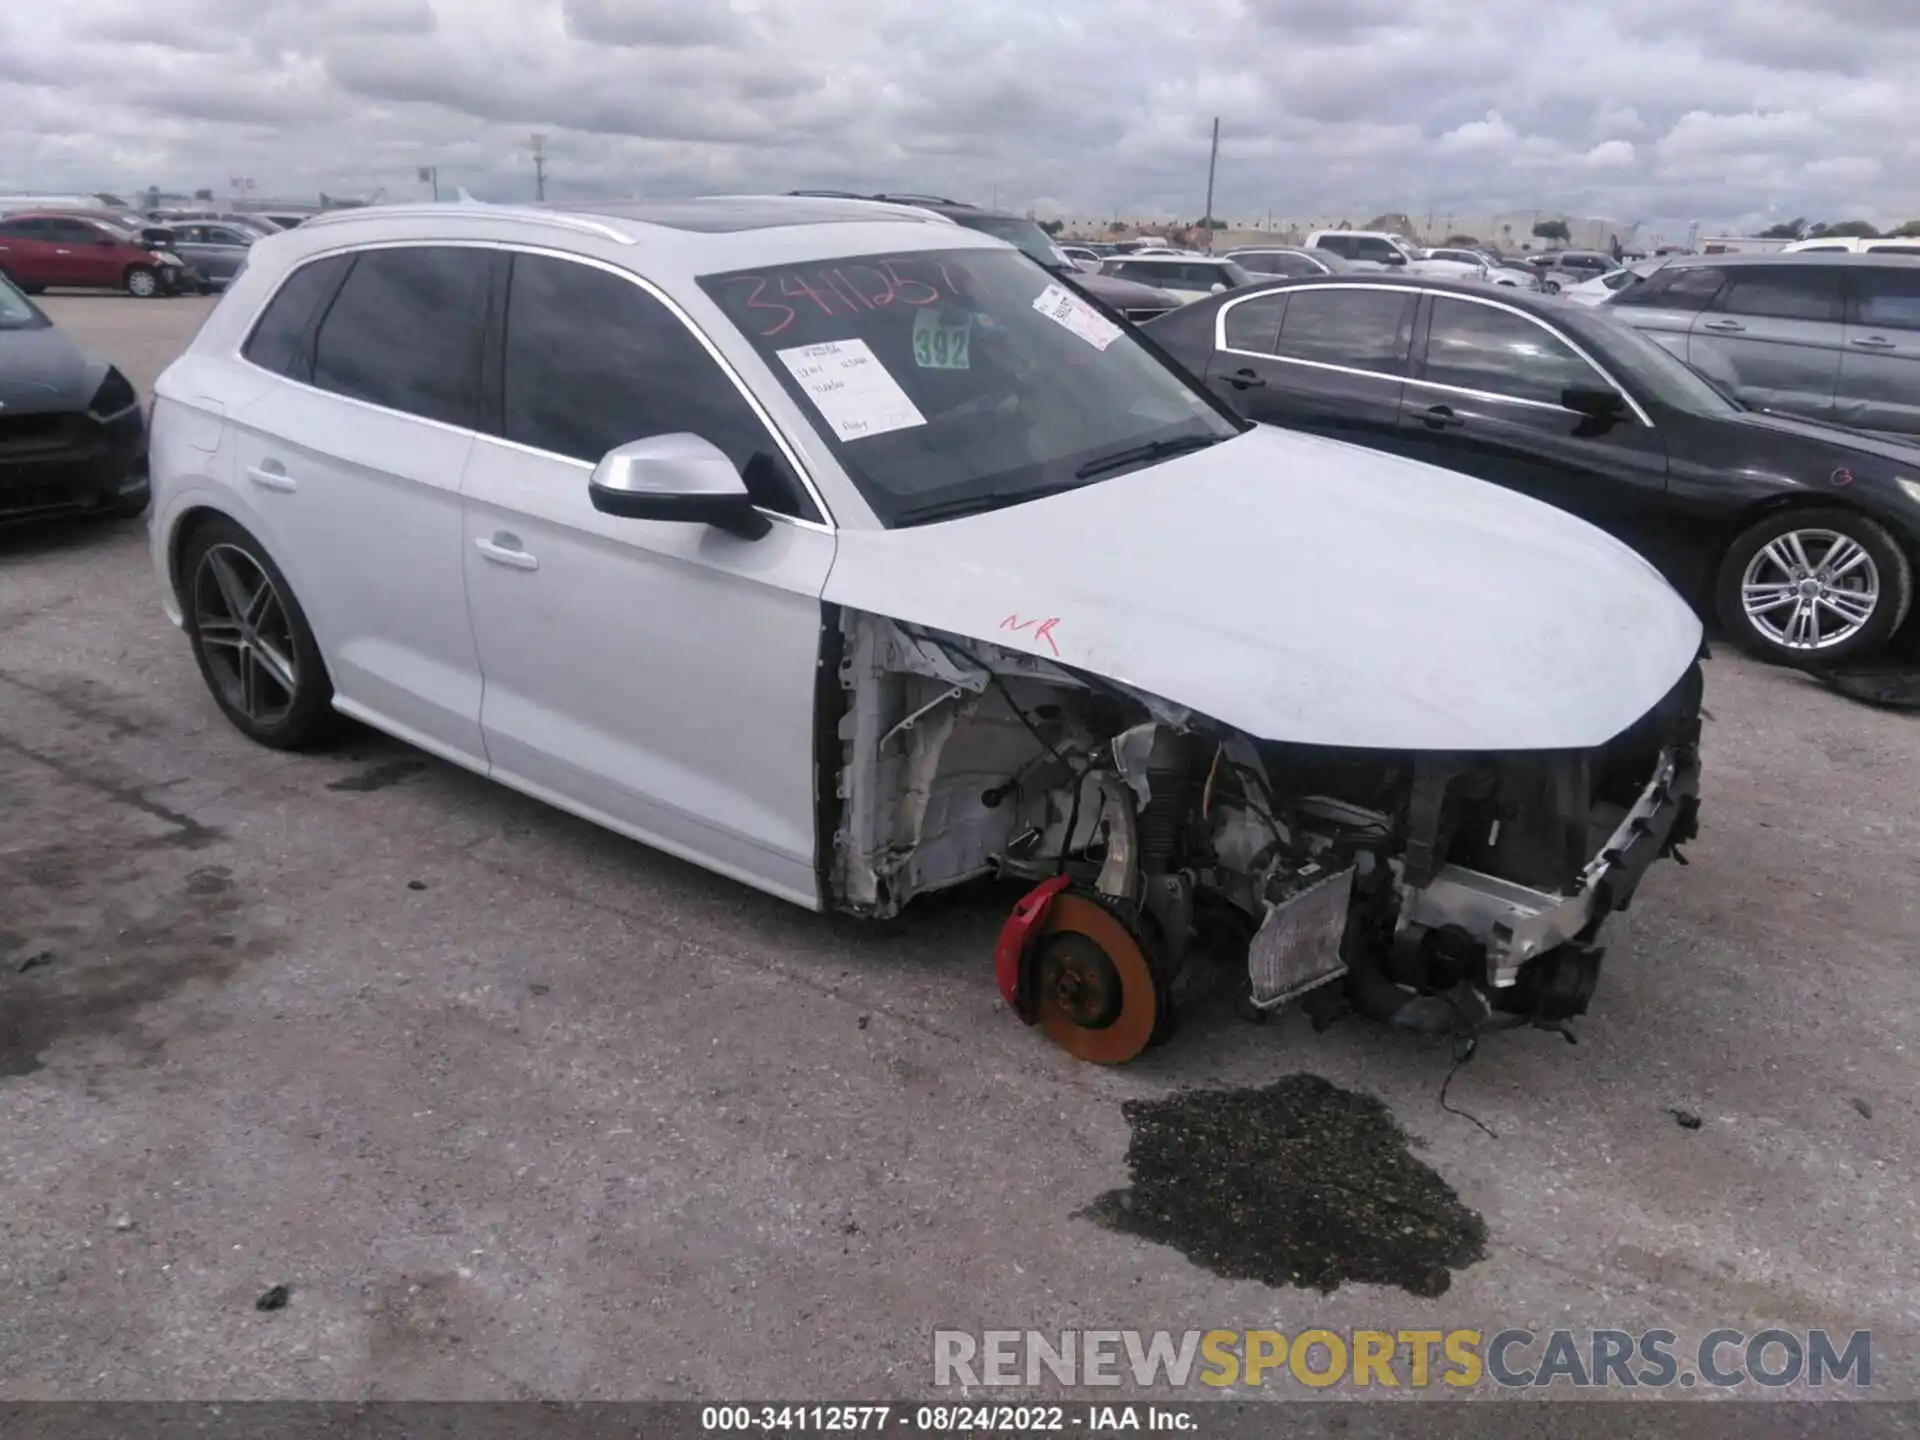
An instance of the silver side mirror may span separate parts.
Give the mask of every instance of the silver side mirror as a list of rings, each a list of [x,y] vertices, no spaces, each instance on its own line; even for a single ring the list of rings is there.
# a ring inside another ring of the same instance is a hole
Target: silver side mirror
[[[746,539],[756,539],[769,532],[771,522],[755,507],[737,467],[716,445],[692,433],[673,433],[635,441],[610,450],[596,465],[589,483],[590,500],[597,511],[619,517],[711,525]]]

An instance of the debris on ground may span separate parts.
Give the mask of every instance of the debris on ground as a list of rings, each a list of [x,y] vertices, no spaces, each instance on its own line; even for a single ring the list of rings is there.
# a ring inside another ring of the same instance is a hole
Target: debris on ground
[[[111,1226],[115,1231],[125,1232],[135,1229],[136,1223],[131,1216],[123,1212],[115,1215],[110,1222]]]
[[[427,883],[416,879],[407,881],[407,889],[415,891],[423,891],[428,888]]]
[[[44,968],[52,965],[55,957],[51,950],[42,950],[27,956],[18,967],[18,973],[25,974],[37,969]]]
[[[1899,710],[1920,711],[1920,664],[1891,661],[1861,662],[1854,666],[1813,671],[1816,678],[1838,693],[1874,706]]]
[[[547,995],[550,991],[551,987],[548,983],[530,982],[527,988],[530,994],[537,997]]]
[[[1297,1074],[1260,1089],[1186,1092],[1163,1100],[1128,1100],[1122,1109],[1133,1130],[1127,1158],[1133,1185],[1101,1196],[1085,1213],[1106,1228],[1169,1246],[1219,1276],[1330,1292],[1347,1282],[1395,1285],[1421,1296],[1439,1296],[1450,1288],[1451,1273],[1485,1258],[1486,1224],[1437,1173],[1412,1154],[1408,1137],[1379,1099],[1340,1089],[1317,1075]]]
[[[275,1284],[258,1297],[254,1304],[257,1311],[268,1312],[285,1308],[290,1298],[290,1287],[284,1284]]]
[[[857,1028],[864,1030],[868,1028],[870,1023],[871,1015],[863,1013],[857,1016]]]
[[[1872,1108],[1868,1101],[1859,1097],[1853,1097],[1850,1102],[1852,1108],[1864,1118],[1871,1119],[1873,1114]]]
[[[1702,1126],[1703,1122],[1700,1116],[1690,1111],[1675,1107],[1668,1107],[1666,1113],[1672,1116],[1679,1127],[1691,1131],[1698,1131]]]

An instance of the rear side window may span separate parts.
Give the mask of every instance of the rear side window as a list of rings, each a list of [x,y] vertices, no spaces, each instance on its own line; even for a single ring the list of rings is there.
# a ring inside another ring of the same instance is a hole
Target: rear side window
[[[320,311],[333,295],[351,262],[350,256],[334,256],[307,264],[292,272],[269,303],[243,347],[242,356],[259,367],[301,382],[311,381],[312,327]]]
[[[1713,302],[1713,310],[1731,314],[1767,318],[1820,321],[1837,319],[1839,311],[1840,287],[1838,270],[1823,266],[1773,266],[1735,269],[1727,286]]]
[[[1847,277],[1849,297],[1848,316],[1850,323],[1866,327],[1920,330],[1920,267],[1852,270]]]
[[[1267,355],[1273,353],[1288,300],[1286,292],[1254,297],[1230,306],[1225,313],[1225,348]]]
[[[1398,375],[1403,370],[1402,322],[1413,298],[1412,292],[1377,290],[1303,289],[1292,291],[1274,353],[1281,357]]]
[[[1580,385],[1604,385],[1604,380],[1583,358],[1539,324],[1523,316],[1486,305],[1437,296],[1433,300],[1425,364],[1425,379],[1432,383],[1538,403],[1559,405],[1564,388]]]
[[[479,390],[478,376],[491,250],[425,246],[361,251],[320,325],[314,352],[312,383],[320,389],[446,424],[469,427],[476,423]]]
[[[682,321],[639,285],[595,267],[545,256],[515,255],[506,314],[502,409],[504,438],[523,445],[590,464],[620,445],[664,434],[691,432],[709,441],[732,458],[756,504],[775,512],[815,521],[823,519],[781,455],[771,435],[735,385]]]

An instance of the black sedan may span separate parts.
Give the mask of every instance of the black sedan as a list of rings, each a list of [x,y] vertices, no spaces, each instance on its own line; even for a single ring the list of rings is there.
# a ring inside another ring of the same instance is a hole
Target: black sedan
[[[87,356],[20,292],[0,277],[0,521],[77,512],[127,517],[143,512],[149,500],[145,467],[145,422],[134,387],[116,368]]]
[[[1704,612],[1716,611],[1732,636],[1762,657],[1813,668],[1862,657],[1882,646],[1908,618],[1920,545],[1920,449],[1744,407],[1655,343],[1600,311],[1557,300],[1418,277],[1292,279],[1202,300],[1146,324],[1143,331],[1246,417],[1399,454],[1492,481],[1582,516],[1636,547]]]

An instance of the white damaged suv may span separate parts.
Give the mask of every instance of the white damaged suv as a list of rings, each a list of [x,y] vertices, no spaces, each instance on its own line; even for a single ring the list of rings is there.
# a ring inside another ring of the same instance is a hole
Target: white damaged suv
[[[189,349],[159,380],[152,424],[152,550],[166,599],[221,710],[254,740],[288,749],[316,742],[342,713],[539,798],[808,908],[888,917],[917,895],[996,875],[1028,883],[994,957],[1014,1011],[1081,1058],[1118,1063],[1164,1034],[1177,1001],[1208,975],[1230,978],[1255,1014],[1307,995],[1423,1031],[1566,1023],[1594,990],[1600,923],[1695,826],[1702,631],[1689,606],[1634,552],[1559,510],[1437,468],[1240,421],[1111,311],[994,238],[881,203],[780,197],[558,210],[460,204],[343,211],[263,240]]]

